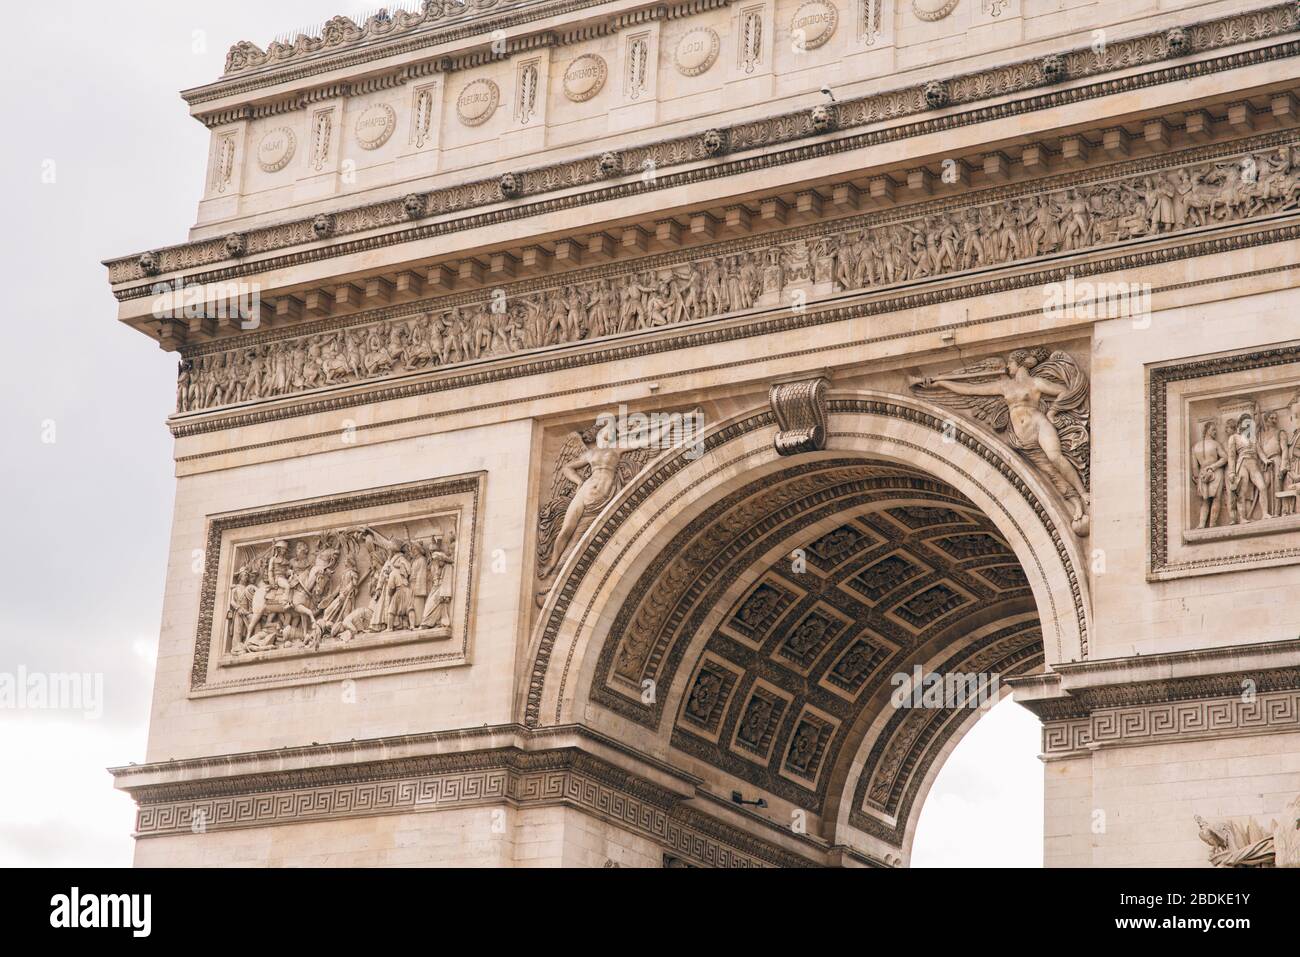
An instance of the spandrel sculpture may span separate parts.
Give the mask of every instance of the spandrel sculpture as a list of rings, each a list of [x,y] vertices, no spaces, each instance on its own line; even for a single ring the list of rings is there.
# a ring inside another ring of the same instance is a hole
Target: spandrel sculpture
[[[1090,528],[1088,479],[1090,444],[1089,421],[1090,415],[1089,380],[1070,354],[1039,348],[1015,351],[1005,359],[989,359],[940,376],[908,377],[914,394],[961,411],[994,430],[1038,468],[1068,502],[1072,510],[1071,526],[1077,535],[1086,536]]]

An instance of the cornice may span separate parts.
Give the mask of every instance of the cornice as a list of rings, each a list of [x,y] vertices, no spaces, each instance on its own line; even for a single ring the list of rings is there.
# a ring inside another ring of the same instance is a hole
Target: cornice
[[[503,202],[497,179],[482,179],[418,194],[424,207],[419,217],[446,216],[442,220],[260,260],[232,261],[224,237],[153,250],[158,267],[147,275],[138,255],[106,260],[111,284],[118,285],[223,262],[232,264],[185,277],[192,283],[210,283],[462,231],[642,193],[778,166],[1170,83],[1300,55],[1300,41],[1291,41],[1054,91],[960,113],[947,113],[917,122],[843,135],[847,131],[934,111],[926,99],[926,84],[916,84],[835,104],[835,138],[701,166],[711,155],[696,134],[678,137],[620,152],[618,177],[639,171],[648,159],[660,173],[653,180],[607,185],[597,156],[520,171],[517,199],[589,186],[586,191],[459,217],[450,214]],[[1300,14],[1293,4],[1287,4],[1188,26],[1189,50],[1202,53],[1280,36],[1300,28]],[[1050,85],[1059,81],[1045,73],[1041,58],[961,75],[946,81],[948,110]],[[1103,76],[1186,54],[1171,52],[1165,33],[1152,33],[1106,45],[1101,53],[1085,47],[1060,54],[1069,79]],[[821,136],[808,111],[796,111],[723,129],[728,149],[735,154]],[[334,212],[336,237],[397,226],[410,218],[400,198]],[[312,217],[258,228],[242,234],[247,256],[320,242],[312,228]],[[120,302],[152,295],[154,282],[114,289]]]
[[[1087,755],[1100,748],[1129,747],[1260,734],[1300,732],[1300,639],[1296,639],[1063,664],[1046,673],[1008,680],[1016,701],[1043,720],[1042,757],[1048,761]]]
[[[302,79],[318,74],[360,65],[525,24],[610,4],[610,0],[470,0],[463,4],[426,0],[418,13],[400,10],[385,18],[377,14],[359,23],[339,15],[324,23],[317,37],[299,33],[293,43],[273,42],[264,50],[246,40],[231,46],[223,75],[218,81],[183,92],[182,97],[192,105],[256,90],[264,86]],[[659,18],[696,11],[726,4],[729,0],[695,1],[670,5],[654,3],[638,11]],[[627,13],[611,15],[606,24],[614,27]]]
[[[391,813],[412,813],[457,807],[508,804],[519,808],[564,803],[638,832],[702,865],[803,867],[833,864],[842,852],[816,837],[794,834],[767,821],[755,820],[747,830],[691,803],[700,780],[580,725],[531,730],[515,724],[203,758],[110,769],[117,787],[130,793],[138,805],[137,838],[189,833],[200,823],[205,831],[267,826]],[[601,752],[622,756],[631,768],[602,756]],[[858,862],[881,863],[854,851]]]
[[[1099,710],[1243,696],[1243,680],[1250,679],[1252,691],[1257,694],[1300,691],[1300,638],[1243,645],[1223,646],[1121,658],[1099,659],[1055,665],[1049,673],[1009,681],[1018,702],[1045,720],[1084,718]]]

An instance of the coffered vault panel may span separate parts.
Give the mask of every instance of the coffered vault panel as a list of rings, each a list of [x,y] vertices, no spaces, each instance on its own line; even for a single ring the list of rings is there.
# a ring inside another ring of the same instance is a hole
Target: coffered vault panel
[[[745,783],[821,815],[866,739],[872,742],[854,795],[853,824],[899,846],[924,777],[946,741],[980,712],[961,708],[897,710],[890,706],[891,676],[942,662],[943,671],[1021,674],[1043,661],[1042,637],[1028,581],[1005,539],[968,499],[946,484],[912,469],[833,459],[749,483],[715,505],[673,539],[624,601],[600,656],[591,699],[611,711],[670,736],[672,747]],[[718,617],[718,603],[739,586],[742,594]],[[644,700],[648,681],[657,689],[652,701]]]

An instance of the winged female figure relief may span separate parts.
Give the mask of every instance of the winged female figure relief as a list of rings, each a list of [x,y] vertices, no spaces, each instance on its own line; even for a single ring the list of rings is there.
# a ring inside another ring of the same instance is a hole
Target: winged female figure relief
[[[908,377],[909,384],[916,395],[959,410],[985,424],[1034,464],[1061,494],[1072,509],[1071,528],[1081,537],[1089,534],[1089,494],[1090,406],[1088,378],[1069,353],[1038,348],[1013,351],[1006,359],[988,359],[937,377]]]
[[[571,432],[560,450],[552,477],[550,496],[541,507],[538,521],[537,578],[546,584],[567,555],[582,528],[611,501],[618,492],[660,450],[695,440],[702,421],[702,414],[697,410],[685,413],[663,413],[600,416],[594,426],[582,432]],[[539,602],[547,588],[539,594]]]

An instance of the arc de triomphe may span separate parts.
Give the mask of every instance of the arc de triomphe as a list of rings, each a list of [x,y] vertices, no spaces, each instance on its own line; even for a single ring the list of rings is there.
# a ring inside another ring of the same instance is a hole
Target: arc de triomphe
[[[139,864],[452,864],[622,866],[905,866],[922,802],[945,759],[992,698],[1009,693],[1042,719],[1047,865],[1287,865],[1300,861],[1300,623],[1300,4],[1005,0],[433,0],[270,45],[236,44],[219,79],[182,95],[212,138],[197,221],[186,241],[107,262],[120,319],[177,354],[176,504],[147,762],[112,772],[138,803]]]

